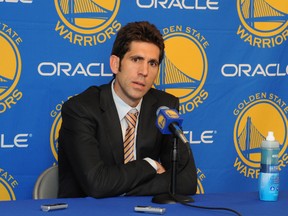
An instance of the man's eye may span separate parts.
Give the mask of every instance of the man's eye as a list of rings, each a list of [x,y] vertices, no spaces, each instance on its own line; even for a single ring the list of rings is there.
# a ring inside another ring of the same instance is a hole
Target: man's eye
[[[140,58],[136,57],[137,58],[132,58],[132,61],[135,62],[139,62],[140,60]]]
[[[153,67],[157,67],[158,66],[158,62],[154,61],[156,62],[153,61],[149,63],[151,64],[150,65]]]

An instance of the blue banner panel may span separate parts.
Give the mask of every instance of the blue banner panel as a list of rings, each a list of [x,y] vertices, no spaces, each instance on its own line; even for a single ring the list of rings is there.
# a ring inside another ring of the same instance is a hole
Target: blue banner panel
[[[241,191],[257,191],[260,166],[260,144],[270,131],[274,131],[275,137],[280,143],[279,163],[280,177],[280,190],[288,190],[288,165],[287,136],[288,96],[287,92],[288,78],[288,11],[288,0],[275,1],[271,0],[166,0],[131,0],[127,1],[113,0],[61,0],[47,1],[25,0],[0,0],[0,188],[0,200],[31,199],[34,185],[38,176],[47,168],[58,163],[58,132],[62,121],[60,112],[63,102],[93,85],[98,85],[109,82],[113,78],[109,63],[111,48],[116,35],[120,28],[128,22],[147,20],[158,27],[165,40],[165,55],[153,87],[173,94],[180,98],[180,115],[184,120],[182,126],[195,158],[198,177],[198,193]]]

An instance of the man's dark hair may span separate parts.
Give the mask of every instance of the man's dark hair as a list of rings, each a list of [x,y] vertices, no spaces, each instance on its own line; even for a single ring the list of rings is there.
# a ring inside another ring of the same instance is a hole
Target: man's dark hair
[[[130,46],[131,42],[135,41],[142,42],[146,42],[155,44],[160,50],[159,62],[160,64],[162,60],[164,55],[164,41],[162,35],[155,25],[150,23],[146,21],[142,21],[140,22],[133,22],[129,23],[120,29],[118,33],[114,42],[111,55],[115,55],[119,57],[121,61],[126,53],[127,52],[129,51]]]

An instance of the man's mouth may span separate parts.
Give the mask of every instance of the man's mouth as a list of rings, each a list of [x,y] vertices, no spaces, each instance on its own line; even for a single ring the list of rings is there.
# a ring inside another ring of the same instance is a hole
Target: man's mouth
[[[144,86],[146,85],[142,82],[138,82],[136,81],[132,83],[145,87]]]

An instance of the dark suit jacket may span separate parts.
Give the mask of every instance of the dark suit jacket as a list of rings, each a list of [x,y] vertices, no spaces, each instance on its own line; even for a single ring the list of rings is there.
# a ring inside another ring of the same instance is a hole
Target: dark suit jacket
[[[59,197],[83,197],[87,196],[96,197],[108,197],[122,195],[154,195],[168,192],[171,175],[170,169],[171,165],[171,154],[173,139],[171,135],[164,135],[160,133],[155,124],[156,118],[156,111],[161,106],[165,106],[178,109],[179,103],[178,98],[159,90],[152,89],[144,96],[140,113],[139,118],[137,137],[137,160],[131,162],[123,165],[123,141],[121,129],[117,111],[112,97],[111,84],[106,84],[99,87],[92,86],[82,93],[72,98],[65,102],[62,108],[62,125],[59,134],[58,160],[59,168]],[[186,146],[179,141],[178,168],[177,186],[176,184],[177,193],[186,194],[195,194],[197,185],[197,178],[193,155],[189,153]],[[167,171],[163,174],[158,174],[147,161],[143,160],[146,156],[158,161],[160,161]]]

